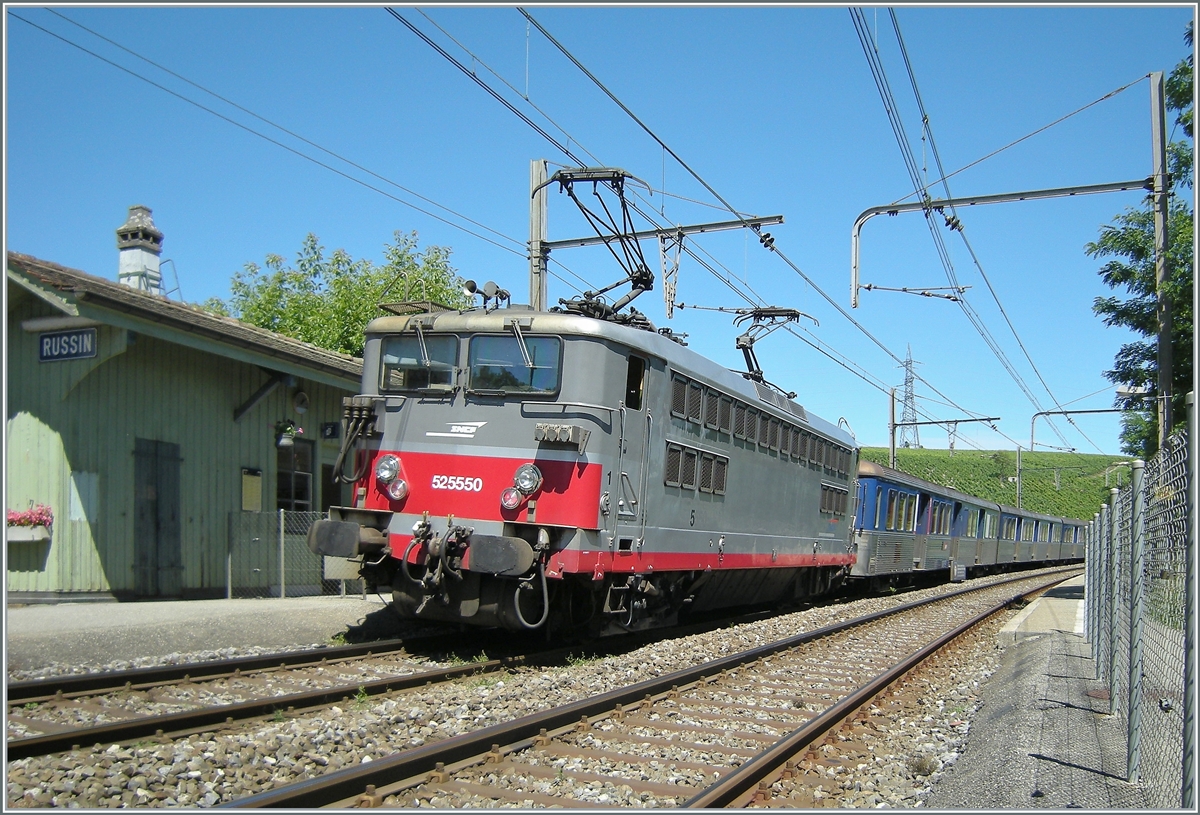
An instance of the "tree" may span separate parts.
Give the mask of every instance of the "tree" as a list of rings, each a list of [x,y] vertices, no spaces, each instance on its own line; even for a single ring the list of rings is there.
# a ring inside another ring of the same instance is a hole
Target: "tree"
[[[267,255],[264,268],[250,261],[231,280],[231,299],[227,302],[215,297],[203,304],[203,308],[327,349],[361,357],[364,349],[364,330],[368,321],[380,314],[378,303],[390,301],[431,301],[452,307],[468,307],[468,298],[462,291],[463,281],[449,264],[450,249],[432,246],[417,252],[417,233],[394,232],[393,242],[384,246],[384,264],[376,265],[369,259],[355,260],[340,248],[327,257],[315,234],[306,235],[294,269],[287,266],[281,255]]]
[[[1095,298],[1093,310],[1109,326],[1124,326],[1148,338],[1122,345],[1115,358],[1113,368],[1103,373],[1111,382],[1144,391],[1145,395],[1116,399],[1115,406],[1131,411],[1124,415],[1121,437],[1123,453],[1148,458],[1158,450],[1159,438],[1156,400],[1158,393],[1156,282],[1153,202],[1148,196],[1141,208],[1127,210],[1101,229],[1099,241],[1085,245],[1085,252],[1093,258],[1111,258],[1098,271],[1106,285],[1114,289],[1123,288],[1131,295],[1126,300],[1113,296]],[[1167,224],[1167,280],[1163,292],[1170,302],[1172,357],[1172,431],[1186,423],[1185,395],[1192,389],[1193,351],[1193,236],[1194,212],[1190,204],[1193,179],[1193,59],[1190,55],[1176,66],[1165,83],[1166,107],[1176,114],[1176,121],[1186,138],[1168,145],[1168,168],[1171,180]],[[1190,51],[1193,40],[1193,23],[1189,23],[1184,36]]]

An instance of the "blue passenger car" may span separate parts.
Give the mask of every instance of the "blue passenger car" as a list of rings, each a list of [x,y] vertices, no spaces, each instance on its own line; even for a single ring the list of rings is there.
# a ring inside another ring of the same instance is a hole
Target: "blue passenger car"
[[[867,461],[859,461],[854,538],[857,560],[850,574],[851,579],[865,579],[877,586],[896,584],[919,575],[947,571],[951,580],[960,580],[969,574],[1004,570],[1028,564],[1078,562],[1084,557],[1086,527],[1082,521],[1037,513],[991,502]]]

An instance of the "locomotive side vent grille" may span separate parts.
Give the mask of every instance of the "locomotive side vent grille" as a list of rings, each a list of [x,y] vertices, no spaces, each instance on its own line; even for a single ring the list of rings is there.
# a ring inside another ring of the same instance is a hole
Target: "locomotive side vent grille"
[[[760,416],[759,425],[758,444],[763,447],[769,447],[769,435],[770,421],[767,415],[765,414]]]
[[[671,414],[683,418],[685,414],[687,384],[685,380],[678,378],[673,378],[672,383]]]
[[[733,427],[733,435],[737,438],[745,438],[746,432],[746,426],[747,410],[745,405],[739,403],[734,406]]]
[[[719,425],[719,396],[717,392],[712,390],[705,391],[704,422],[705,426],[709,428],[716,429]]]
[[[726,480],[728,464],[727,460],[723,458],[717,458],[714,460],[713,483],[713,492],[717,494],[725,494],[726,488]]]
[[[680,474],[682,454],[682,449],[674,445],[668,445],[667,450],[665,477],[665,483],[669,486],[680,486]]]
[[[694,450],[686,449],[683,452],[683,459],[681,467],[680,482],[680,486],[686,488],[695,488],[696,484],[698,452]]]
[[[673,443],[667,443],[664,482],[668,486],[675,486],[684,489],[694,489],[698,488],[701,492],[724,495],[726,490],[728,466],[728,458]]]
[[[701,461],[699,488],[701,492],[711,493],[713,485],[714,456],[706,454],[702,454]]]
[[[702,397],[702,390],[701,386],[695,383],[689,383],[687,393],[687,420],[694,422],[699,423],[701,419]]]
[[[780,425],[779,421],[775,419],[770,419],[769,442],[769,447],[773,450],[778,450],[780,446]]]
[[[721,396],[719,410],[720,410],[719,423],[719,429],[723,432],[730,433],[732,426],[732,419],[733,407],[732,400]]]
[[[809,437],[809,461],[813,464],[821,464],[823,457],[823,440],[815,437]]]

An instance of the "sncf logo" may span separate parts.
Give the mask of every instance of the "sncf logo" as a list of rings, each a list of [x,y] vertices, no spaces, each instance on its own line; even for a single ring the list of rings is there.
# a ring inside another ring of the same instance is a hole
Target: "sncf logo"
[[[476,432],[488,422],[465,422],[463,423],[448,423],[449,431],[443,432],[427,431],[425,435],[431,437],[444,437],[466,439],[474,439]]]

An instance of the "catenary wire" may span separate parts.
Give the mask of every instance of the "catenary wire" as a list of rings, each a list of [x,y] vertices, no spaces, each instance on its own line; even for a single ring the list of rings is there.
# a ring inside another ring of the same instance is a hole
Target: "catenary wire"
[[[915,74],[900,29],[897,17],[894,9],[889,8],[889,13],[914,95],[937,168],[947,198],[953,197],[947,182],[947,178],[933,134],[928,115],[918,88]],[[966,235],[965,228],[959,226],[956,230],[968,250],[996,305],[1028,363],[1056,407],[1061,410],[1062,406],[1055,396],[1016,330]],[[1067,420],[1100,454],[1100,449],[1078,426],[1068,415]],[[956,208],[951,207],[952,214],[957,218]]]
[[[236,127],[262,139],[295,155],[395,201],[409,207],[450,226],[460,229],[505,251],[519,255],[523,253],[463,227],[400,198],[390,193],[296,149],[181,94],[104,57],[66,38],[10,11],[9,15],[49,35],[182,101],[219,118]]]
[[[73,47],[195,107],[287,151],[377,193],[510,253],[525,257],[525,253],[504,245],[391,194],[276,140],[102,56],[68,39],[10,11],[11,16]],[[518,245],[520,242],[369,170],[219,95],[177,73],[146,58],[51,9],[46,9],[80,28],[222,101],[326,153],[391,185]],[[581,290],[551,270],[552,275],[577,292]],[[583,280],[559,261],[560,267]]]
[[[739,213],[733,208],[714,190],[701,178],[685,163],[660,139],[651,132],[637,117],[633,115],[631,111],[613,95],[585,68],[572,56],[552,37],[547,33],[543,27],[538,24],[536,20],[531,17],[523,10],[521,10],[522,12],[532,24],[538,27],[540,31],[544,34],[572,60],[580,69],[582,71],[605,91],[621,108],[636,121],[662,146],[664,150],[672,155],[690,173],[717,198],[725,205],[727,210],[733,213],[738,217],[741,218],[741,214]],[[896,361],[900,361],[898,357],[890,352],[887,348],[880,343],[868,332],[852,318],[839,306],[821,290],[819,286],[818,286],[805,275],[788,259],[784,257],[785,262],[794,269],[815,289],[825,297],[825,299],[833,305],[849,320],[854,324],[869,337]],[[870,382],[869,378],[863,376],[849,366],[829,354],[819,347],[814,345],[814,348],[832,359],[836,362],[859,376],[869,383],[882,390],[884,389],[875,383]],[[708,268],[711,273],[712,273],[736,291],[736,289],[728,279],[715,272],[715,270],[705,264],[693,253],[689,250],[689,255]],[[581,164],[576,157],[573,156],[554,140],[550,142],[567,154],[570,157],[579,164]],[[1000,431],[993,425],[991,425],[991,429],[1003,436],[1011,442],[1015,444],[1017,443],[1005,434]],[[922,378],[918,377],[922,381],[928,386],[944,398],[948,399],[950,397],[947,397],[935,388]],[[461,68],[477,82],[481,81],[460,65]],[[645,218],[653,223],[653,219],[648,216],[643,212],[636,210]],[[441,53],[448,59],[454,60],[446,54],[442,49],[438,48],[439,53]],[[960,410],[967,413],[973,413],[959,406],[954,405]],[[754,302],[752,300],[742,293],[738,292],[742,296],[746,298],[748,302]],[[952,424],[954,420],[949,420],[943,423],[946,424]],[[529,121],[525,116],[520,116],[528,122]],[[510,83],[505,82],[505,84],[512,88]],[[545,132],[538,128],[534,128],[540,132]],[[494,96],[496,95],[494,91],[489,90]],[[421,37],[424,39],[428,40],[426,37]],[[506,106],[511,107],[505,102]],[[794,333],[789,330],[789,333]],[[797,337],[799,338],[803,340],[803,338]]]
[[[914,187],[923,201],[930,201],[929,189],[923,182],[910,145],[899,117],[898,108],[879,55],[877,46],[868,29],[861,8],[849,10],[874,79]],[[1013,380],[1039,412],[1043,411],[1041,404],[967,299],[964,293],[957,301],[964,314]],[[925,208],[926,222],[948,279],[953,286],[960,288],[949,253],[933,218],[931,208]],[[921,101],[906,53],[905,61],[921,115],[923,132],[927,133],[941,172],[941,166],[932,137],[927,114]],[[1017,341],[1044,386],[1044,381],[1018,336]],[[985,280],[1003,314],[1003,309],[989,281],[984,273]],[[1058,428],[1050,423],[1063,444],[1068,444]],[[893,25],[899,38],[898,24],[893,13]],[[976,261],[982,275],[982,266]]]
[[[651,130],[622,102],[524,9],[517,9],[553,44],[595,84],[644,130],[707,190],[740,220],[744,220],[738,210],[733,207]],[[770,250],[775,253],[843,316],[897,363],[902,361],[827,294],[776,246],[772,246]],[[950,399],[931,385],[928,381],[918,376],[917,378],[945,399]],[[967,413],[971,411],[958,407]]]

